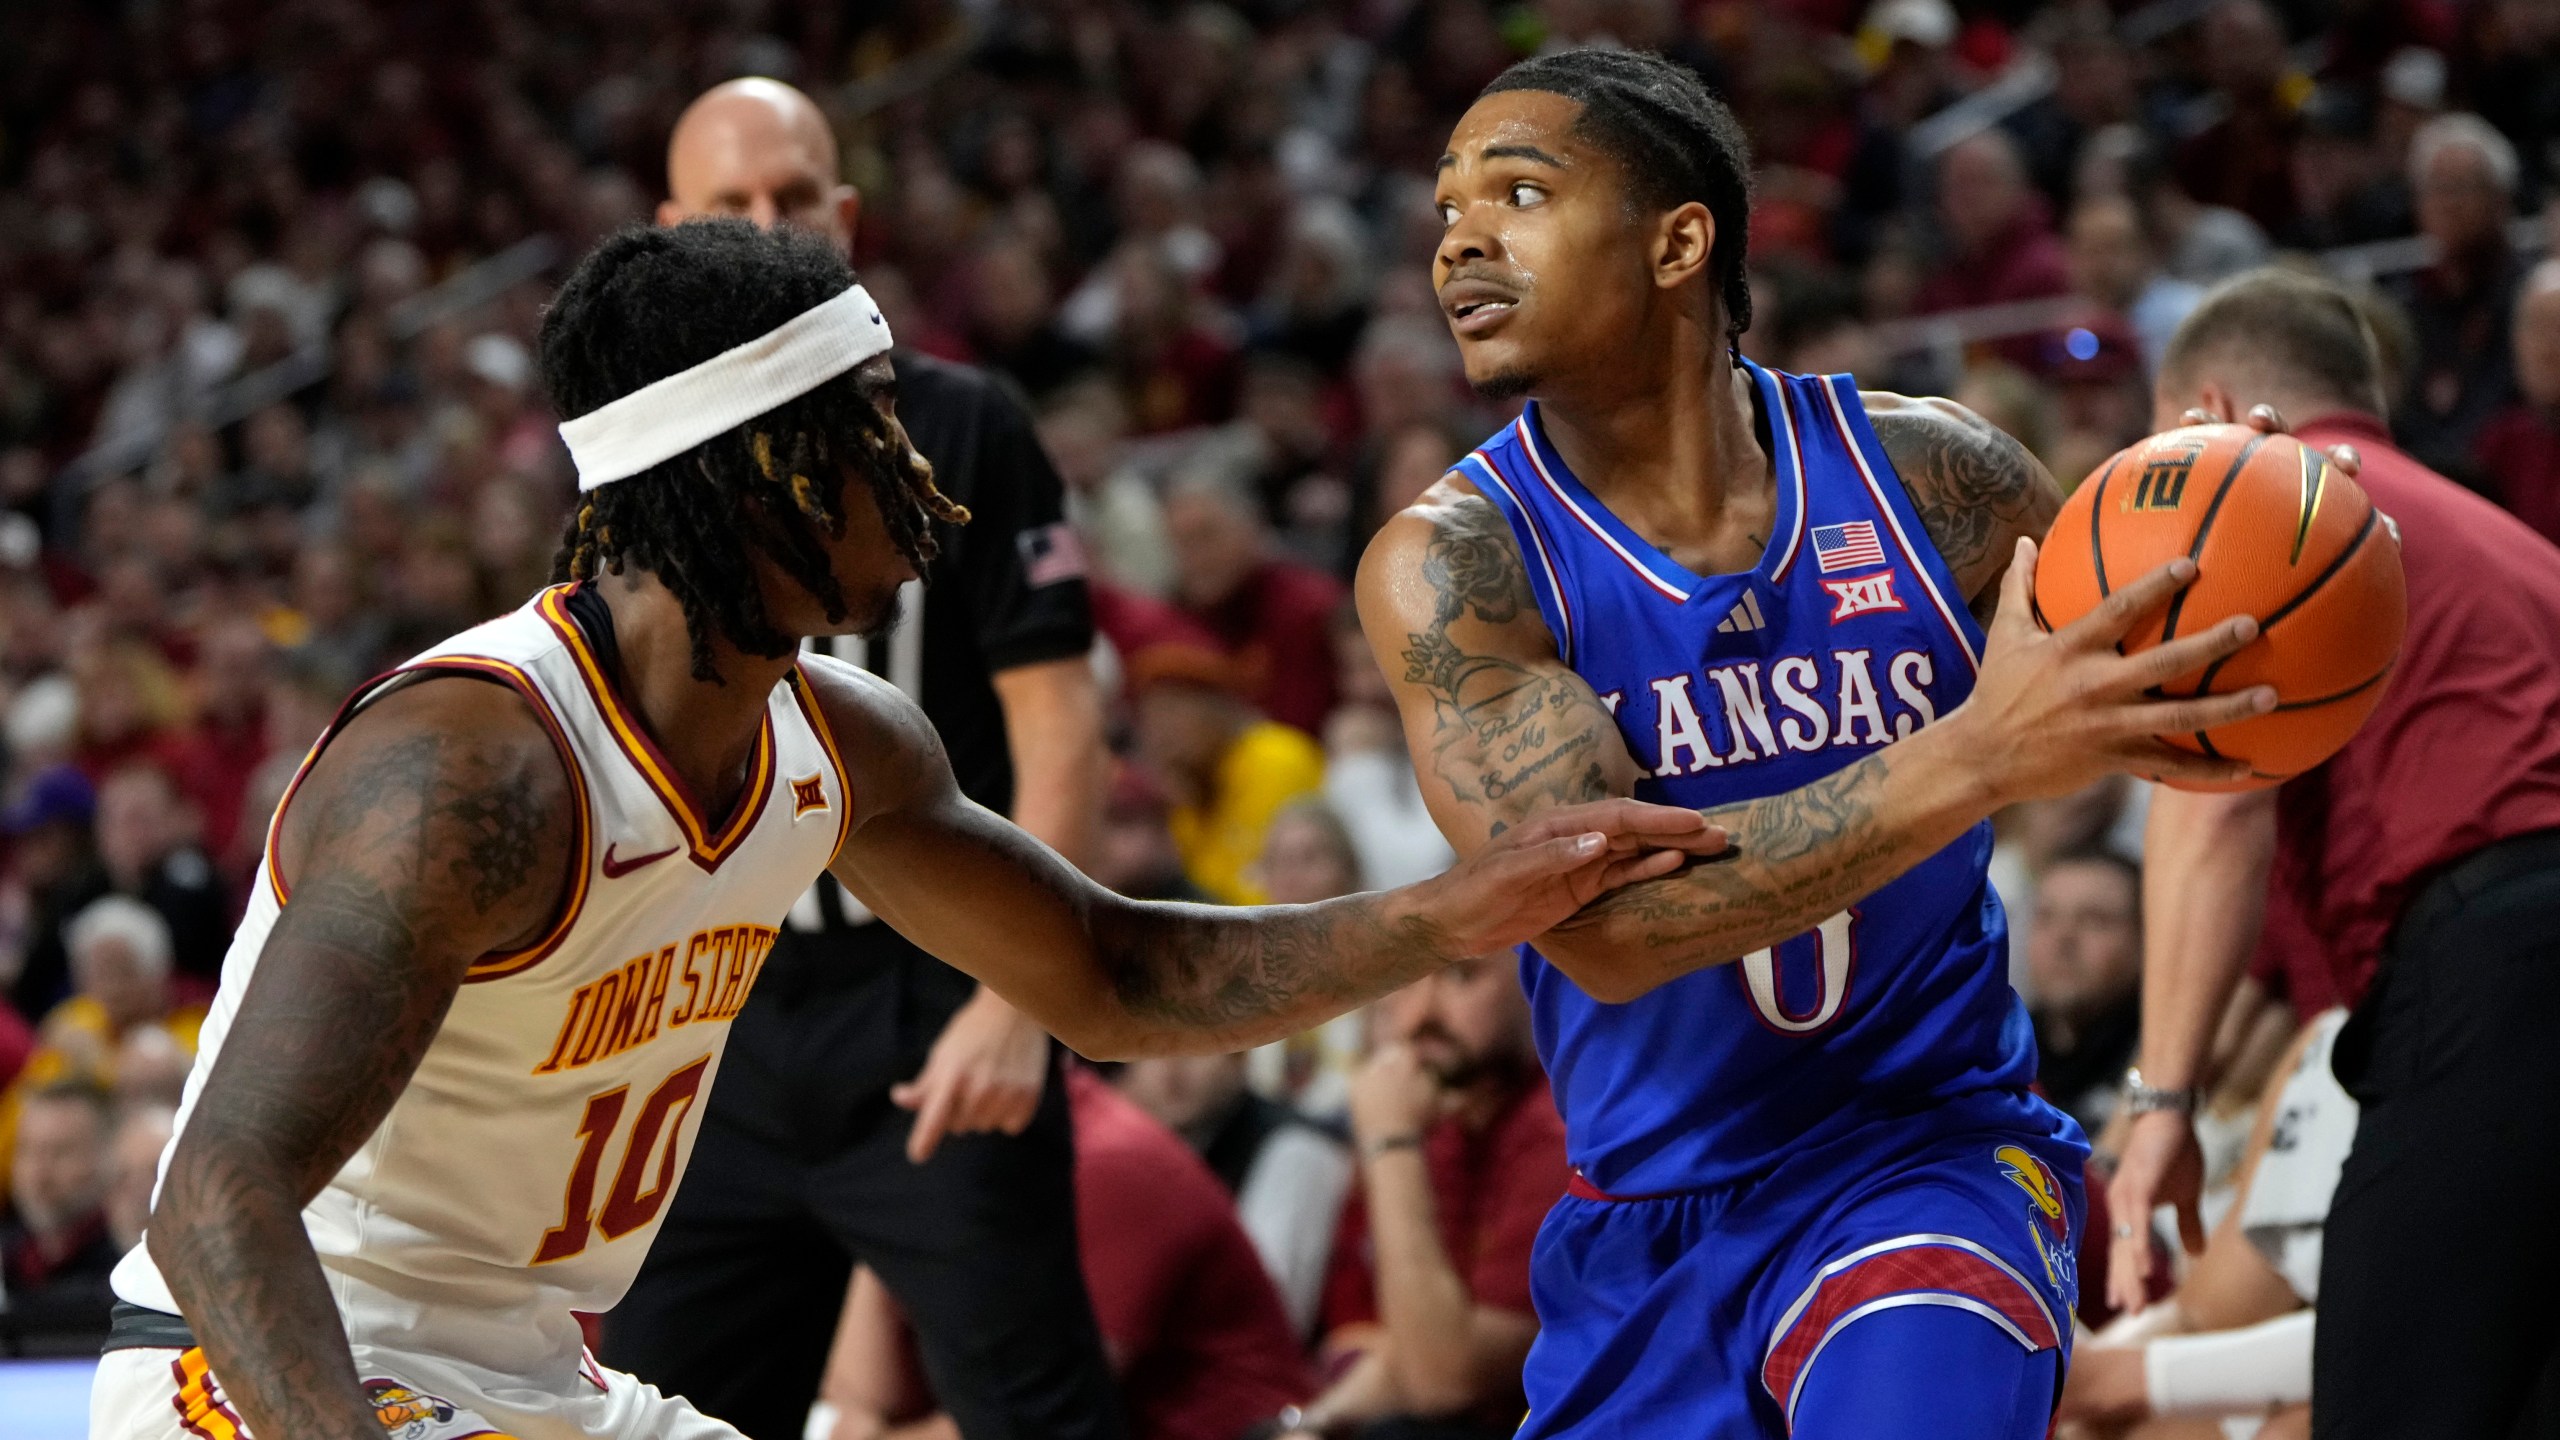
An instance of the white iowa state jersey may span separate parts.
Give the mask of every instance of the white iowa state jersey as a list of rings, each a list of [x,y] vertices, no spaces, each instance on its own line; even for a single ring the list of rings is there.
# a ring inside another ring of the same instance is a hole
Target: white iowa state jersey
[[[354,1345],[429,1355],[549,1386],[571,1381],[582,1350],[572,1312],[610,1309],[634,1278],[683,1171],[724,1043],[786,912],[832,858],[849,823],[849,787],[832,736],[797,670],[773,690],[747,784],[730,820],[714,829],[613,687],[566,609],[569,587],[553,587],[517,611],[454,637],[357,694],[330,733],[398,676],[424,671],[477,673],[519,690],[545,720],[573,771],[582,859],[556,927],[532,948],[476,962],[410,1083],[374,1132],[303,1214]],[[182,1132],[285,901],[271,830],[267,863],[227,958],[178,1118]],[[117,1269],[114,1288],[127,1301],[174,1314],[178,1311],[144,1244]]]

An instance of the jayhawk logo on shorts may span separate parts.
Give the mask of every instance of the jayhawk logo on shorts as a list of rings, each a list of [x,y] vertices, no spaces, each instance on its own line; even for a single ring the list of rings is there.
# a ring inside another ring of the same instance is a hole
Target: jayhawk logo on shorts
[[[457,1409],[441,1397],[412,1389],[395,1380],[374,1378],[365,1380],[363,1387],[386,1434],[398,1440],[422,1440],[434,1425],[451,1422]]]
[[[2026,1194],[2032,1214],[2031,1237],[2045,1266],[2049,1282],[2059,1291],[2072,1296],[2077,1294],[2076,1256],[2070,1247],[2069,1220],[2059,1182],[2044,1161],[2018,1146],[2003,1145],[1994,1150],[1993,1159],[2007,1178]]]

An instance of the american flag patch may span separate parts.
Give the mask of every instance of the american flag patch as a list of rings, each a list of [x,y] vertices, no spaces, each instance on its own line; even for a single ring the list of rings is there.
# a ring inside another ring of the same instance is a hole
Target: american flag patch
[[[1886,558],[1880,544],[1875,525],[1867,520],[1812,528],[1811,533],[1819,570],[1824,573],[1864,566],[1886,564]]]
[[[1027,586],[1037,588],[1085,577],[1088,572],[1087,558],[1079,536],[1070,522],[1059,522],[1019,532],[1016,538]]]

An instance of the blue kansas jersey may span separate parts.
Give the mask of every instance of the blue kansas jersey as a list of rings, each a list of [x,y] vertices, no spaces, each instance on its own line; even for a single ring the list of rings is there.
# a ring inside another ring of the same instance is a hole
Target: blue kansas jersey
[[[1458,471],[1506,515],[1562,659],[1603,698],[1642,773],[1637,797],[1701,809],[1790,791],[1847,766],[1949,713],[1971,692],[1983,638],[1875,435],[1850,377],[1794,377],[1751,366],[1771,438],[1777,495],[1775,534],[1751,572],[1700,577],[1671,562],[1597,501],[1542,436],[1537,405],[1463,461]],[[1986,823],[1809,933],[1731,964],[1691,973],[1623,1006],[1596,1002],[1529,948],[1522,965],[1542,1053],[1581,1173],[1600,1190],[1634,1195],[1722,1184],[1767,1171],[1784,1152],[1974,1091],[2027,1086],[2036,1069],[2031,1025],[2006,979],[2006,920],[1985,878],[1992,837]]]

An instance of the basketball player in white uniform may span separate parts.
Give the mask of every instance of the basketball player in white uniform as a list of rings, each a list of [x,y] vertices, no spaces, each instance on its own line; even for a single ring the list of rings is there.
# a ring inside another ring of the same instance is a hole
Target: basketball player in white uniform
[[[95,1440],[459,1440],[466,1436],[712,1440],[735,1432],[584,1354],[575,1312],[608,1310],[632,1279],[683,1169],[727,1031],[791,902],[827,868],[872,910],[1090,1055],[1235,1049],[1293,1032],[1454,959],[1534,937],[1609,887],[1665,872],[1723,842],[1695,813],[1618,801],[1548,812],[1443,877],[1395,892],[1263,911],[1134,903],[1102,891],[1000,818],[960,798],[931,729],[899,693],[846,666],[797,655],[798,636],[877,629],[933,549],[932,521],[961,519],[895,425],[887,330],[835,251],[819,238],[714,220],[612,238],[567,282],[544,328],[543,364],[585,494],[558,586],[360,690],[316,747],[276,815],[258,888],[226,962],[145,1241],[117,1271],[118,1329],[98,1372],[91,1421]]]

